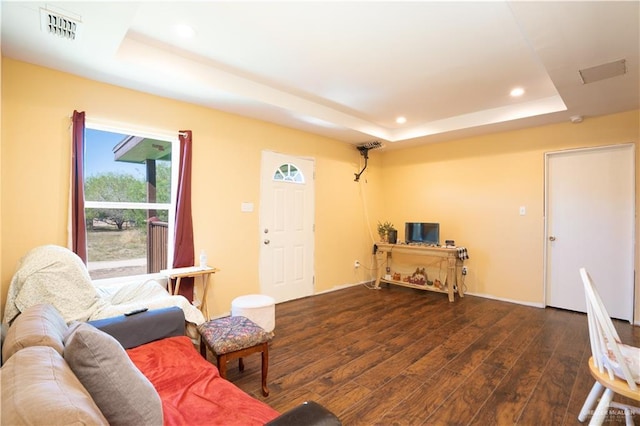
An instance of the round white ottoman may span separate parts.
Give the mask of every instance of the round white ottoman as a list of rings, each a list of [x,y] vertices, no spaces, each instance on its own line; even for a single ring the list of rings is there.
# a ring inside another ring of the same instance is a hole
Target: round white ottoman
[[[275,299],[266,295],[252,294],[237,297],[232,302],[231,312],[232,316],[243,316],[248,318],[269,333],[274,331],[275,325]]]

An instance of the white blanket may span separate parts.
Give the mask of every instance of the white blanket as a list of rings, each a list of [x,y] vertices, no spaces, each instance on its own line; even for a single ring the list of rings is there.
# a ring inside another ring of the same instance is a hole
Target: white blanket
[[[84,321],[114,317],[139,308],[155,309],[172,306],[178,306],[184,311],[186,320],[198,325],[205,321],[203,314],[183,296],[172,296],[155,280],[127,284],[112,288],[98,288],[94,286],[83,262],[75,253],[63,247],[51,245],[34,248],[22,258],[17,271],[13,277],[8,291],[3,320],[3,324],[10,324],[18,314],[31,306],[42,303],[47,303],[56,307],[66,321]]]

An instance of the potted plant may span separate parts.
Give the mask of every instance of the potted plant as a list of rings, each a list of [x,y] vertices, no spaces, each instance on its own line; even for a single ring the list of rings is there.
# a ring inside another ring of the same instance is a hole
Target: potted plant
[[[393,224],[387,221],[386,221],[382,223],[378,220],[377,229],[378,233],[382,242],[389,242],[389,235],[390,231],[396,231]]]

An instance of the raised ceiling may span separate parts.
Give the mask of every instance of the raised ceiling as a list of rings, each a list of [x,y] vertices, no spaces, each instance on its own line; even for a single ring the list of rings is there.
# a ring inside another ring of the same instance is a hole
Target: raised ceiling
[[[538,2],[505,1],[485,2],[336,2],[291,1],[287,2],[220,2],[20,2],[2,1],[2,55],[116,85],[268,121],[356,144],[380,139],[390,148],[565,121],[574,116],[590,117],[640,108],[640,3],[636,1]],[[47,33],[41,23],[44,9],[78,23],[75,41]],[[579,71],[624,59],[624,74],[584,84]],[[175,26],[187,24],[195,33],[190,37],[178,36]],[[524,88],[524,95],[512,98],[509,93],[516,87]],[[395,121],[401,116],[407,119],[402,125]]]

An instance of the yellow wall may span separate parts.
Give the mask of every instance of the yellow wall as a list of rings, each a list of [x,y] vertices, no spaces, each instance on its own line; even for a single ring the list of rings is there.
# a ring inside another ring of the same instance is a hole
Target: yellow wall
[[[384,204],[383,216],[395,224],[403,225],[406,221],[432,221],[441,223],[441,241],[452,239],[469,250],[467,286],[469,292],[535,305],[544,305],[544,179],[545,153],[561,150],[631,142],[636,144],[636,164],[640,164],[638,145],[640,124],[638,110],[604,117],[588,118],[581,124],[565,123],[460,140],[384,153],[382,168],[384,174],[383,189]],[[636,297],[636,322],[640,322],[640,297]],[[526,216],[519,215],[520,206],[526,206]],[[639,173],[636,169],[636,187],[640,187]],[[640,199],[636,196],[636,210],[640,211]],[[636,295],[640,294],[636,279]],[[638,235],[638,223],[636,219],[636,235]],[[636,254],[640,252],[636,241]],[[636,271],[639,264],[636,255]]]
[[[2,285],[0,293],[0,311],[4,313],[4,303],[2,303],[5,294],[4,289]],[[2,202],[1,191],[0,194],[0,237],[2,234]],[[0,188],[2,188],[2,149],[0,149]],[[0,117],[2,117],[2,84],[0,84]],[[3,268],[1,260],[0,263],[0,280],[3,275]],[[0,82],[2,82],[2,64],[1,59],[0,62]],[[3,257],[2,252],[2,245],[0,240],[0,259],[4,258]],[[0,22],[2,17],[2,6],[0,3]],[[1,42],[0,44],[0,60],[2,55]],[[1,141],[1,119],[0,121],[0,143]]]
[[[369,279],[365,269],[354,272],[353,261],[370,252],[370,245],[365,243],[369,227],[364,223],[359,185],[353,182],[353,173],[357,171],[361,157],[356,149],[348,144],[310,134],[189,104],[108,85],[9,59],[2,58],[2,221],[1,247],[2,251],[1,294],[4,299],[18,260],[31,248],[44,244],[66,245],[68,192],[70,169],[70,116],[74,109],[86,112],[87,118],[164,131],[192,130],[194,137],[192,173],[192,201],[196,254],[201,249],[206,250],[210,263],[222,269],[212,280],[213,288],[209,295],[209,312],[213,315],[229,312],[231,300],[238,295],[259,292],[258,269],[259,174],[262,149],[316,158],[316,293]],[[254,202],[254,213],[244,213],[240,211],[241,202]]]
[[[251,119],[108,85],[5,58],[2,64],[1,203],[0,227],[2,260],[0,270],[3,299],[19,258],[34,246],[51,243],[66,245],[66,237],[70,144],[69,118],[74,109],[86,111],[88,118],[165,131],[189,129],[194,131],[193,190],[193,212],[196,253],[205,248],[211,263],[222,269],[214,278],[208,306],[212,315],[227,312],[234,296],[258,291],[258,222],[261,151],[268,150],[316,158],[316,232],[315,257],[316,293],[372,278],[371,249],[377,221],[389,220],[399,227],[408,220],[441,222],[441,239],[453,239],[470,250],[468,292],[535,305],[543,305],[543,250],[544,152],[570,148],[631,142],[638,143],[639,111],[587,119],[581,124],[560,124],[393,151],[371,151],[368,168],[358,184],[352,179],[362,166],[362,156],[349,144]],[[241,213],[241,202],[254,202],[254,213]],[[352,266],[356,258],[364,265],[357,271]],[[518,214],[520,205],[528,208],[525,217]],[[640,310],[636,302],[636,318],[640,318]]]

